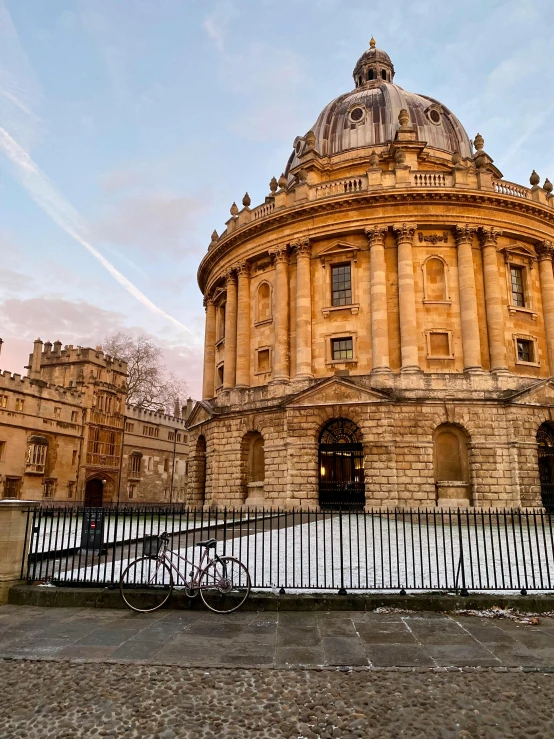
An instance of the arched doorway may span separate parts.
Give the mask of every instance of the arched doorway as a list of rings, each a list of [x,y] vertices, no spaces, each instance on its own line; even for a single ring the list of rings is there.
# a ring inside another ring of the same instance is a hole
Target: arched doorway
[[[538,459],[542,504],[548,512],[554,512],[554,425],[546,422],[539,427],[536,437],[538,445]]]
[[[97,478],[93,478],[88,480],[85,487],[85,498],[84,503],[86,507],[101,507],[103,504],[103,483],[101,479]]]
[[[364,462],[362,439],[362,434],[357,425],[348,419],[338,418],[329,422],[322,430],[319,439],[319,503],[321,507],[341,507],[353,509],[363,508],[365,503]]]

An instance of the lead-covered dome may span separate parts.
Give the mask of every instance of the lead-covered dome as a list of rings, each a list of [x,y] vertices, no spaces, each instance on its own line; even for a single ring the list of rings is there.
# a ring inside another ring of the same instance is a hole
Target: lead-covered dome
[[[409,125],[416,129],[418,141],[426,142],[428,146],[451,154],[458,152],[463,158],[472,156],[472,147],[469,137],[457,117],[444,105],[430,97],[406,91],[394,83],[394,67],[387,53],[376,48],[373,38],[368,49],[358,60],[353,73],[356,89],[338,97],[324,108],[312,129],[315,136],[315,148],[322,156],[331,156],[358,148],[386,145],[394,140],[400,125],[398,119],[401,109],[407,109],[409,116]],[[305,146],[304,139],[300,138],[295,141],[295,148],[287,169],[298,165]]]

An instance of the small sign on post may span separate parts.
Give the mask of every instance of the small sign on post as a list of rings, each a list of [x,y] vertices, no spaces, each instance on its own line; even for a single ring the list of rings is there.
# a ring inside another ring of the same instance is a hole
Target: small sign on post
[[[104,545],[103,537],[104,533],[104,512],[102,508],[85,508],[83,514],[81,537],[81,548],[94,551],[101,552]]]

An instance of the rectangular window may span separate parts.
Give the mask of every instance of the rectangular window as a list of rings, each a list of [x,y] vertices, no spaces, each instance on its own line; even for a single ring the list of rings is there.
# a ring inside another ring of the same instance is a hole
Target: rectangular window
[[[2,441],[0,441],[0,462],[4,461],[4,457],[5,451],[6,442]]]
[[[129,499],[133,499],[135,498],[136,488],[137,487],[135,483],[129,483],[128,486],[128,497]]]
[[[257,372],[270,372],[270,349],[262,349],[257,352],[258,365]]]
[[[129,433],[133,433],[134,429],[134,423],[126,422],[125,425],[125,432]]]
[[[533,341],[521,339],[517,339],[517,357],[518,361],[525,362],[534,362],[534,352]]]
[[[349,262],[348,264],[334,265],[331,268],[332,294],[332,306],[339,306],[350,305],[352,302],[351,265]]]
[[[177,436],[177,442],[180,443],[181,441],[181,434],[178,433]]]
[[[175,432],[169,431],[168,434],[168,440],[173,441],[175,440]]]
[[[166,474],[169,470],[169,460],[168,458],[164,458],[164,471]]]
[[[221,387],[223,385],[224,379],[224,365],[222,364],[217,367],[217,387]]]
[[[21,478],[17,477],[7,477],[4,484],[4,492],[3,497],[7,499],[16,499],[19,497],[19,493]]]
[[[55,407],[54,410],[54,418],[58,419],[61,415],[61,408],[59,407]]]
[[[226,309],[226,304],[224,303],[217,307],[216,335],[216,340],[219,341],[225,338],[225,331]]]
[[[74,481],[69,481],[68,484],[68,499],[70,499],[74,497],[75,483]]]
[[[138,454],[131,454],[129,461],[129,469],[131,475],[136,476],[140,475],[141,467],[141,463],[142,457]]]
[[[347,337],[343,338],[331,339],[332,353],[332,357],[333,361],[337,361],[353,359],[353,341],[351,337]]]
[[[512,297],[512,305],[520,307],[525,307],[525,301],[523,271],[524,268],[518,266],[510,265],[510,273]]]
[[[71,420],[74,424],[75,423],[78,421],[78,412],[76,411],[72,411],[71,414]]]
[[[72,466],[75,466],[77,461],[77,450],[72,450],[72,463],[71,461]]]
[[[15,410],[20,412],[23,411],[24,407],[24,399],[16,399],[15,404]]]
[[[7,406],[8,396],[6,395],[0,395],[0,407],[2,408],[6,408]]]
[[[55,485],[56,481],[51,479],[46,479],[43,483],[43,498],[53,498],[55,491]]]

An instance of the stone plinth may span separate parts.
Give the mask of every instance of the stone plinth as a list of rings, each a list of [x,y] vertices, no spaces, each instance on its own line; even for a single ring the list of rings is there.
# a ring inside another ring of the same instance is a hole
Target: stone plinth
[[[38,506],[37,502],[13,500],[1,500],[0,505],[0,603],[6,602],[9,588],[21,581],[21,575],[26,569],[31,528],[27,526],[28,513],[30,509]]]

